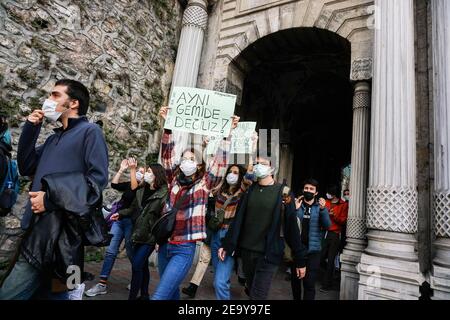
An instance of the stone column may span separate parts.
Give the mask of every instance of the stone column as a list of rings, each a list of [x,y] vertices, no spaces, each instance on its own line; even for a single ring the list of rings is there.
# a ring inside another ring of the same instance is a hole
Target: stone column
[[[349,213],[347,224],[347,244],[341,256],[341,277],[340,300],[358,300],[358,294],[359,274],[355,267],[360,261],[361,255],[366,246],[366,193],[368,176],[369,158],[370,111],[370,84],[365,81],[358,81],[355,86],[355,90],[353,102],[353,123],[352,156],[351,161],[352,167],[350,179],[350,189],[351,195]]]
[[[189,0],[183,15],[182,28],[180,37],[172,82],[172,88],[176,86],[193,87],[197,87],[197,82],[204,36],[208,20],[208,15],[207,10],[208,0]],[[190,135],[186,133],[174,131],[173,136],[175,143],[175,154],[177,159],[179,159],[183,150],[187,148],[189,141]],[[198,259],[199,243],[198,244],[193,265],[195,265]],[[151,263],[157,266],[157,260],[156,256],[152,256]]]
[[[418,217],[417,204],[416,165],[415,80],[414,12],[413,0],[375,0],[375,16],[376,22],[374,46],[373,98],[371,120],[371,140],[369,174],[369,186],[367,192],[367,211],[368,245],[361,257],[361,261],[357,268],[360,275],[358,299],[416,299],[420,296],[419,287],[425,279],[420,272],[416,247],[417,242],[415,238]]]
[[[450,153],[450,97],[449,93],[450,83],[450,2],[446,0],[431,0],[432,22],[433,77],[434,124],[434,164],[435,170],[434,189],[434,229],[436,238],[434,242],[435,254],[432,267],[431,284],[434,299],[450,300]]]
[[[291,145],[288,143],[281,143],[280,146],[280,162],[278,174],[278,182],[282,183],[285,178],[286,180],[286,184],[290,187],[292,187],[292,183],[293,157],[293,151]]]
[[[207,10],[208,0],[189,0],[188,4],[184,12],[182,23],[182,27],[175,65],[174,73],[172,81],[172,88],[176,86],[193,87],[197,87],[197,82],[204,36],[208,20],[208,15]],[[181,152],[188,146],[189,134],[178,132],[174,132],[174,138],[176,142],[176,146],[175,151],[176,155],[181,156]]]

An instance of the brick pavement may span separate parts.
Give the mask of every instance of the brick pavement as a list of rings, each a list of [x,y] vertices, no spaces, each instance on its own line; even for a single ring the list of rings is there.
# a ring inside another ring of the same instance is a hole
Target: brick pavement
[[[117,259],[108,282],[108,294],[94,297],[82,297],[86,300],[127,300],[129,291],[126,288],[131,279],[131,265],[127,258]],[[290,282],[285,280],[287,274],[283,272],[284,268],[280,268],[273,281],[269,297],[270,300],[291,300],[292,296]],[[213,285],[213,274],[212,267],[209,266],[201,285],[198,289],[195,300],[216,300]],[[237,276],[233,274],[231,282],[231,295],[233,299],[240,300],[247,300],[248,298],[244,292],[243,287],[238,283]],[[97,277],[92,281],[86,281],[86,290],[90,288],[98,282],[98,275],[102,266],[102,262],[88,262],[85,267],[85,271],[90,272]],[[316,300],[337,300],[339,296],[339,291],[331,291],[327,293],[323,293],[319,291],[320,283],[317,284]],[[149,293],[153,293],[159,280],[159,276],[156,267],[150,267],[150,284]],[[196,267],[193,266],[181,287],[187,286]],[[190,299],[181,293],[182,299]]]

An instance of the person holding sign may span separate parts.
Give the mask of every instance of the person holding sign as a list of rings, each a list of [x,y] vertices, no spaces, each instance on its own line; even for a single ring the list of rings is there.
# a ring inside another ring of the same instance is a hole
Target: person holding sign
[[[209,245],[203,244],[200,255],[200,259],[193,277],[190,282],[189,287],[183,289],[183,293],[193,298],[202,279],[211,258],[214,270],[214,284],[217,300],[230,300],[230,280],[235,262],[234,257],[228,257],[223,261],[219,260],[217,253],[223,239],[235,215],[238,204],[242,195],[253,182],[253,164],[249,165],[246,174],[242,166],[233,164],[228,167],[226,177],[222,183],[217,189],[213,191],[214,199],[213,203],[214,209],[207,224],[208,231],[212,233],[211,238],[211,242]]]
[[[167,243],[160,245],[158,252],[158,264],[160,276],[160,281],[151,299],[156,300],[180,300],[179,287],[190,269],[195,254],[196,242],[206,238],[205,214],[210,191],[220,184],[226,172],[230,143],[229,138],[222,140],[222,145],[207,167],[204,162],[201,153],[192,148],[183,151],[179,166],[175,161],[175,144],[173,140],[171,130],[165,128],[161,143],[161,161],[164,168],[170,185],[169,192],[169,199],[166,206],[166,210],[170,210],[176,205],[178,209],[174,229]],[[159,114],[165,121],[168,113],[168,107],[162,107]],[[235,128],[239,121],[239,117],[233,115],[231,129]]]

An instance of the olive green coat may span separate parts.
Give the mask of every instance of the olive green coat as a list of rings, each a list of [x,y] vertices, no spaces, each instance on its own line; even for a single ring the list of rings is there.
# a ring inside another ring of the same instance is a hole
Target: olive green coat
[[[147,200],[145,208],[142,207],[144,192],[144,188],[139,188],[136,193],[136,196],[129,208],[119,211],[119,217],[132,216],[134,223],[132,237],[133,243],[137,243],[154,245],[156,242],[150,231],[157,219],[161,217],[161,213],[164,207],[168,194],[168,186],[162,186]]]

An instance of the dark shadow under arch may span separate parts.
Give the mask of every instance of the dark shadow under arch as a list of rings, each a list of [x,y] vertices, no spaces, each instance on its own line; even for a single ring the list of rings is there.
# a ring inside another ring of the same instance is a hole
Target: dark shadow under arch
[[[234,59],[234,65],[245,74],[241,104],[237,110],[244,120],[257,120],[258,128],[271,129],[281,129],[281,143],[288,143],[294,156],[292,185],[294,190],[301,188],[301,181],[308,177],[315,177],[321,184],[323,193],[326,185],[340,182],[342,168],[350,163],[351,155],[352,123],[352,102],[353,90],[350,77],[351,45],[349,41],[330,31],[316,28],[292,28],[267,35],[251,44]]]

